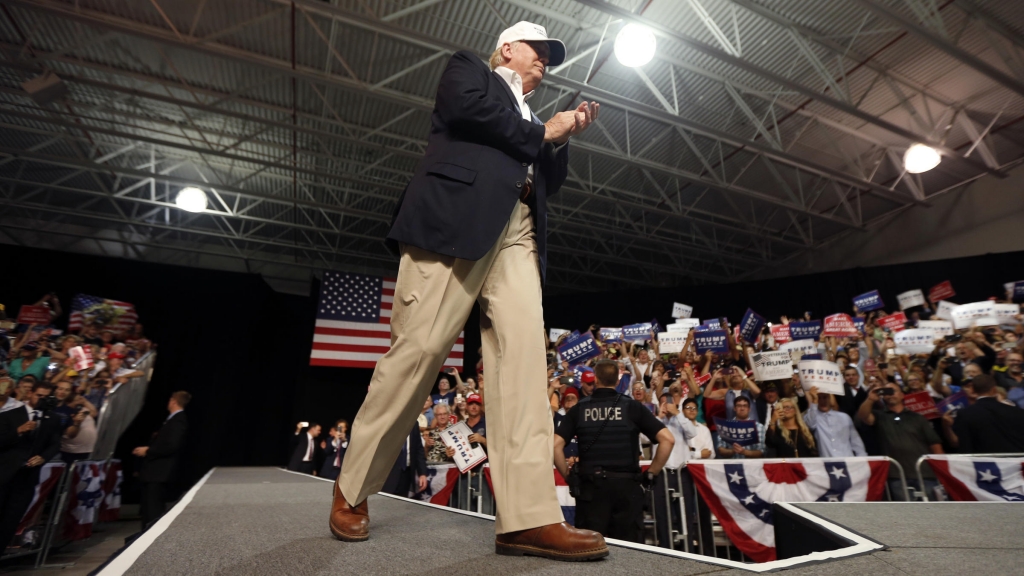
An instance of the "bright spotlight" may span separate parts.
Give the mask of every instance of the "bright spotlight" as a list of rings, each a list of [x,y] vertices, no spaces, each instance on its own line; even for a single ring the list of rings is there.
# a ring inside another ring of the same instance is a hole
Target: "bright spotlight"
[[[621,64],[628,67],[639,67],[645,65],[653,59],[656,48],[656,37],[650,29],[641,25],[630,23],[622,28],[615,39],[614,50],[616,57]]]
[[[207,197],[204,191],[198,188],[192,187],[187,187],[180,190],[175,198],[175,202],[178,207],[186,211],[196,213],[204,211],[207,206]]]
[[[922,144],[914,144],[907,149],[904,155],[904,166],[908,173],[920,173],[925,172],[934,168],[940,163],[941,157],[937,150],[929,146]]]

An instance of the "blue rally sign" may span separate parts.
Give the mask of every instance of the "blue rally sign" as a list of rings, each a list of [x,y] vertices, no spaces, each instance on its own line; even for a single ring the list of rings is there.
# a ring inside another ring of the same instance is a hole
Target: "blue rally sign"
[[[652,324],[648,322],[624,326],[622,329],[622,334],[623,340],[634,342],[652,339],[651,333],[652,329]]]
[[[756,426],[757,422],[752,420],[744,421],[729,421],[715,416],[714,420],[719,436],[726,442],[730,444],[734,443],[745,446],[759,443],[759,440]]]
[[[752,310],[748,308],[741,321],[739,327],[739,334],[741,339],[745,342],[752,344],[756,342],[766,323],[766,319]]]
[[[853,303],[859,311],[866,312],[880,309],[884,307],[884,303],[879,294],[878,290],[873,290],[871,291],[860,295],[853,298]]]
[[[813,340],[818,340],[822,330],[822,320],[810,320],[812,321],[794,322],[789,323],[791,339],[796,340],[806,339]]]
[[[578,338],[571,342],[564,343],[559,348],[559,353],[562,359],[572,365],[581,363],[600,354],[600,350],[597,343],[590,332],[585,332]]]
[[[694,342],[698,353],[702,354],[709,350],[715,353],[724,354],[729,352],[728,337],[726,330],[712,330],[694,330]]]
[[[711,319],[706,319],[701,325],[708,329],[712,329],[716,330],[722,328],[719,318],[713,318]]]

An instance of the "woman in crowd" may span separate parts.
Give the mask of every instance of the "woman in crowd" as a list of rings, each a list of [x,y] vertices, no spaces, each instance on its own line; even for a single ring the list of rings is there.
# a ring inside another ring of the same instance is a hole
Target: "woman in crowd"
[[[656,414],[658,410],[658,406],[650,401],[650,396],[646,388],[640,382],[633,384],[632,393],[633,400],[634,399],[642,404],[654,414]]]
[[[813,434],[803,420],[795,399],[786,397],[779,401],[777,410],[773,411],[771,422],[765,436],[765,443],[769,457],[792,458],[818,457],[818,453]]]

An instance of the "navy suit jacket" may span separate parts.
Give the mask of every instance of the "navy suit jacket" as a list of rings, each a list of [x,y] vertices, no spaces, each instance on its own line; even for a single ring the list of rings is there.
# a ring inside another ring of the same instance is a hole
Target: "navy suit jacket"
[[[543,142],[545,128],[538,120],[524,120],[509,85],[470,51],[458,51],[449,60],[438,87],[426,152],[400,199],[395,211],[387,241],[389,248],[398,255],[401,242],[442,255],[469,260],[479,260],[493,247],[508,221],[525,184],[529,165],[534,164],[533,192],[527,201],[534,220],[541,278],[546,276],[547,199],[559,190],[567,175],[568,145],[558,146]]]

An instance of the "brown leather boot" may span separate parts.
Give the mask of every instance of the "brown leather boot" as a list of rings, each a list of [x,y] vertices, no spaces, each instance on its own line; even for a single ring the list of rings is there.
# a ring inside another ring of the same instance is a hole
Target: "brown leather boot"
[[[581,561],[598,559],[609,555],[609,550],[604,539],[598,532],[575,528],[563,522],[525,530],[496,535],[496,554],[514,556],[530,555],[565,561]]]
[[[351,507],[347,502],[336,483],[334,488],[333,503],[329,523],[331,531],[339,540],[350,542],[359,542],[367,540],[369,536],[369,526],[368,507],[366,501],[355,507]]]

